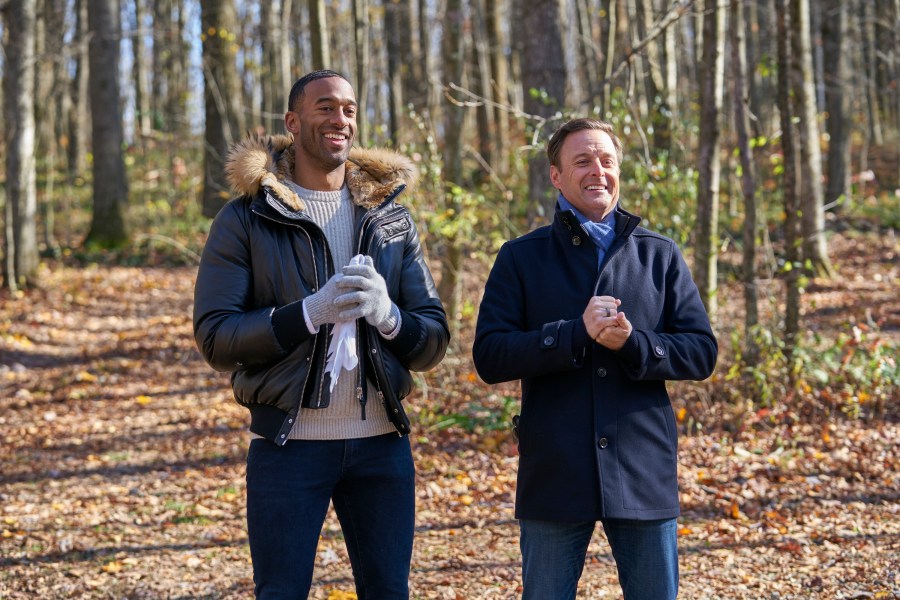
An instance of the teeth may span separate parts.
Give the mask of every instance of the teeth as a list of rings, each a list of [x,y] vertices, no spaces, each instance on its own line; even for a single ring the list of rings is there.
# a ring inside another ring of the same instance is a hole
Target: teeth
[[[345,136],[338,134],[325,134],[325,138],[332,139],[341,140],[345,139]]]

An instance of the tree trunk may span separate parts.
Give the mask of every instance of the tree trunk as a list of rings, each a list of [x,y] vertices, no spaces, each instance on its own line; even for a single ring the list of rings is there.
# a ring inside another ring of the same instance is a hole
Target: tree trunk
[[[743,248],[742,278],[744,287],[745,309],[745,358],[749,364],[756,364],[757,349],[752,333],[758,322],[756,263],[757,210],[755,192],[754,164],[751,147],[748,109],[749,103],[747,85],[746,46],[743,0],[731,0],[731,13],[732,19],[731,34],[731,57],[733,84],[733,100],[735,128],[740,156],[741,172],[741,185],[744,201],[744,220],[742,236]]]
[[[847,31],[847,9],[845,0],[826,0],[823,8],[824,12],[823,25],[825,104],[827,116],[826,126],[829,140],[827,158],[827,185],[825,195],[825,203],[831,205],[849,197],[850,187],[850,167],[849,127],[847,120],[848,104],[849,100],[846,85],[849,76],[843,46]]]
[[[500,107],[496,107],[494,111],[494,137],[497,157],[495,166],[500,176],[506,176],[509,172],[510,139],[509,128],[509,115],[504,107],[510,106],[509,89],[509,70],[505,51],[506,43],[502,26],[504,13],[504,0],[485,0],[486,25],[490,57],[492,81],[492,88],[490,96]]]
[[[93,176],[93,211],[91,227],[85,243],[105,247],[115,247],[123,245],[128,241],[124,212],[128,201],[128,187],[123,156],[123,137],[121,105],[118,78],[120,27],[118,17],[118,4],[116,0],[88,0],[88,9],[90,72],[90,100],[92,120]]]
[[[21,0],[4,6],[4,24],[6,31],[4,49],[3,105],[6,157],[6,187],[4,276],[6,288],[13,290],[33,284],[39,261],[37,243],[36,212],[35,124],[34,113],[36,0]]]
[[[472,72],[471,80],[474,93],[484,99],[476,109],[476,115],[478,142],[478,151],[485,166],[489,167],[491,171],[496,172],[497,155],[494,148],[496,138],[495,115],[495,108],[492,102],[493,96],[491,85],[491,66],[488,37],[486,29],[484,0],[471,0],[473,43],[471,56]]]
[[[454,189],[462,186],[462,155],[465,112],[462,107],[449,104],[444,111],[445,123],[444,167],[443,172],[445,205],[447,210],[459,216],[461,209],[460,200]],[[442,41],[442,54],[445,84],[454,83],[465,85],[465,70],[467,50],[465,31],[465,8],[462,0],[447,0]],[[443,302],[451,323],[458,328],[459,318],[459,285],[463,256],[461,242],[454,233],[446,238],[442,253],[441,276],[438,292]]]
[[[261,104],[261,117],[259,122],[267,133],[281,133],[283,129],[284,97],[288,84],[281,79],[282,71],[280,61],[283,42],[280,24],[280,11],[275,2],[268,1],[260,3],[260,18],[262,62],[260,73],[259,87],[262,93]]]
[[[404,52],[401,41],[407,33],[403,26],[402,11],[406,8],[402,5],[400,0],[384,0],[383,4],[384,14],[385,32],[387,40],[387,56],[389,99],[389,137],[396,148],[399,144],[402,136],[404,107],[403,64],[411,58]]]
[[[327,36],[328,27],[326,11],[325,0],[308,0],[309,18],[309,29],[311,42],[312,56],[312,68],[316,70],[320,69],[331,68],[330,44]]]
[[[717,279],[719,188],[721,171],[720,158],[720,128],[718,120],[723,101],[725,10],[717,6],[715,0],[706,0],[704,6],[702,63],[699,67],[701,75],[699,148],[698,153],[698,195],[697,220],[698,232],[694,276],[702,298],[711,320],[715,321],[717,310]]]
[[[360,146],[367,146],[369,140],[367,112],[369,61],[368,14],[368,0],[353,0],[354,36],[357,81],[355,89],[360,109],[357,114],[357,137]]]
[[[783,156],[783,191],[785,214],[785,261],[784,270],[786,277],[785,338],[786,350],[790,353],[796,345],[800,322],[800,278],[802,271],[802,241],[800,234],[798,158],[794,132],[790,69],[791,61],[791,42],[792,28],[789,22],[790,17],[789,10],[791,0],[776,0],[775,7],[777,30],[778,65],[777,94],[782,133],[781,140]]]
[[[522,83],[524,94],[524,109],[526,113],[547,119],[565,107],[566,69],[561,58],[564,54],[561,27],[562,18],[558,0],[535,0],[523,5],[521,31],[523,47],[522,65]],[[545,152],[533,152],[529,160],[529,217],[532,222],[547,221],[552,218],[557,196],[550,180],[549,169]],[[537,142],[537,147],[543,149],[546,140],[552,132],[552,126],[543,121],[529,127],[529,139]]]
[[[91,128],[91,120],[89,106],[89,65],[87,11],[87,0],[75,0],[76,25],[73,44],[77,48],[75,52],[76,66],[73,84],[73,94],[72,115],[70,119],[70,134],[69,157],[70,172],[73,179],[83,176],[87,170],[87,163],[88,133]]]
[[[135,103],[135,132],[140,139],[150,135],[151,131],[151,108],[149,88],[149,79],[150,79],[146,46],[145,20],[146,16],[145,4],[146,0],[134,0],[135,20],[135,27],[132,42],[133,51]]]
[[[799,144],[801,164],[801,202],[802,212],[801,225],[804,244],[803,255],[814,271],[821,275],[830,277],[834,273],[828,255],[825,234],[825,224],[823,200],[821,150],[815,96],[809,14],[809,0],[792,0],[792,25],[794,50],[794,70],[796,85],[793,91],[797,101],[797,115],[799,119]]]
[[[230,145],[239,138],[244,130],[243,117],[240,104],[241,95],[235,65],[234,45],[229,39],[236,27],[235,11],[233,0],[201,0],[201,21],[203,49],[204,95],[206,121],[204,137],[204,180],[202,204],[203,214],[208,217],[214,217],[230,197],[224,171],[224,159]]]

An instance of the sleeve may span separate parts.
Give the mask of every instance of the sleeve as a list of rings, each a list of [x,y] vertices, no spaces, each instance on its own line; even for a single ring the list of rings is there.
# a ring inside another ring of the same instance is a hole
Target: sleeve
[[[240,200],[235,200],[224,207],[213,221],[207,241],[202,254],[194,292],[193,328],[196,342],[202,356],[215,369],[221,371],[236,371],[273,362],[285,356],[288,350],[280,342],[273,326],[273,313],[277,307],[253,307],[253,281],[249,227],[240,209]]]
[[[507,242],[501,249],[491,270],[480,306],[473,349],[473,358],[478,375],[487,383],[497,383],[577,369],[580,365],[585,333],[581,318],[546,322],[539,328],[526,327],[525,303],[527,295],[513,247]]]
[[[400,325],[393,337],[382,339],[383,344],[406,368],[415,371],[425,371],[435,367],[443,358],[450,341],[450,335],[445,313],[430,271],[425,261],[415,224],[410,217],[411,227],[406,239],[399,276],[400,280],[397,297],[392,299],[399,310]]]
[[[620,363],[628,376],[634,380],[701,380],[710,376],[715,368],[718,346],[708,316],[688,267],[677,247],[672,241],[672,250],[664,279],[664,302],[662,323],[659,329],[635,329],[625,344],[618,352]]]

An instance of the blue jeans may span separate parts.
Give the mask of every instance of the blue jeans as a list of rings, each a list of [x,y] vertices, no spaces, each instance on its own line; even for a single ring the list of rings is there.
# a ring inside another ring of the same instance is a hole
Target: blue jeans
[[[673,600],[677,597],[678,583],[677,531],[675,518],[666,520],[646,521],[606,519],[602,521],[618,570],[619,581],[626,600]],[[582,522],[568,522],[520,520],[520,543],[523,556],[523,600],[575,600],[578,581],[584,566],[588,546],[596,523],[592,521]]]
[[[263,439],[252,440],[247,459],[247,520],[256,598],[269,600],[306,599],[310,591],[317,546],[330,501],[334,506],[346,542],[359,600],[409,599],[408,581],[413,542],[415,498],[415,472],[408,438],[388,434],[369,438],[327,441],[290,440],[283,448]]]

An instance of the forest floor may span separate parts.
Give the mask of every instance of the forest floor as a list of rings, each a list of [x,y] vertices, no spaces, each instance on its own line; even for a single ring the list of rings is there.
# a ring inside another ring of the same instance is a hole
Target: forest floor
[[[248,443],[247,414],[232,401],[227,376],[213,372],[199,357],[190,330],[195,267],[129,267],[78,263],[70,259],[46,263],[38,289],[0,299],[0,598],[223,599],[252,597],[252,576],[244,519],[244,460]],[[679,451],[683,515],[680,519],[681,597],[689,599],[900,598],[900,423],[895,389],[883,418],[852,420],[841,416],[820,420],[747,418],[737,425],[715,396],[706,399],[710,412],[702,430],[685,431]],[[510,408],[502,398],[516,395],[516,387],[487,387],[474,375],[468,350],[474,321],[463,320],[456,347],[439,368],[421,377],[417,394],[408,400],[415,430],[412,440],[417,467],[417,529],[410,584],[413,597],[455,600],[510,599],[520,595],[520,558],[513,509],[517,462],[515,446],[506,428],[477,425],[496,418],[496,412],[472,410],[473,406]],[[809,286],[804,326],[833,334],[853,323],[877,322],[895,341],[900,334],[898,242],[891,234],[877,238],[835,235],[830,243],[841,276]],[[352,600],[353,585],[340,529],[330,513],[320,541],[313,599]],[[620,598],[613,559],[598,527],[581,582],[578,598]],[[723,301],[722,347],[729,345],[727,331],[738,327],[739,292],[730,290],[732,301]],[[676,411],[683,400],[673,393]]]

